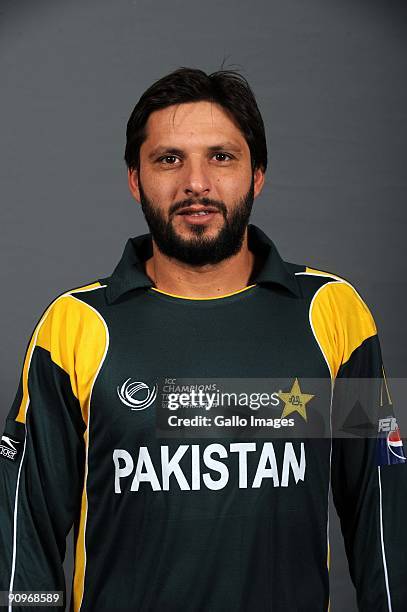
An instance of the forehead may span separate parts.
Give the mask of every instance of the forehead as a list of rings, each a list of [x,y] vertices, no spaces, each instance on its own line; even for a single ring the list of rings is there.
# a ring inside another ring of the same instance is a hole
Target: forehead
[[[208,142],[213,139],[227,138],[242,146],[246,143],[244,136],[225,109],[216,103],[205,101],[186,103],[174,105],[155,111],[149,116],[146,127],[146,133],[147,137],[144,144],[153,146],[160,141],[171,139],[171,143],[185,144],[197,142],[203,139]]]

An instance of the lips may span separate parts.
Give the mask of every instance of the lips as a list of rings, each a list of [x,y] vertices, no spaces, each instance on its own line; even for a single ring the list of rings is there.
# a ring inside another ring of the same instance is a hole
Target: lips
[[[209,206],[189,206],[179,211],[177,214],[182,215],[194,214],[199,213],[206,213],[206,214],[219,212],[216,208]]]

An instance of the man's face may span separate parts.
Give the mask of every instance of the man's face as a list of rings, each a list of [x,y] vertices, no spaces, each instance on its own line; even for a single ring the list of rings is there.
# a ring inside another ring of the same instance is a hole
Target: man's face
[[[152,236],[160,251],[168,256],[195,266],[217,263],[237,253],[241,247],[254,199],[260,192],[264,183],[264,173],[260,170],[252,171],[249,148],[244,137],[225,111],[219,105],[204,101],[173,106],[151,113],[146,126],[147,137],[140,149],[140,173],[129,171],[129,186],[133,195],[140,203]],[[190,213],[206,207],[213,211],[205,215],[185,214],[190,206]]]

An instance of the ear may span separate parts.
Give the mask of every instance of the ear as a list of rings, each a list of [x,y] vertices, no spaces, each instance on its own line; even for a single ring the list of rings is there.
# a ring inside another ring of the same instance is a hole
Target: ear
[[[262,168],[257,168],[254,172],[254,198],[256,198],[261,192],[263,188],[265,181],[265,173]]]
[[[129,189],[132,195],[136,200],[136,201],[140,203],[140,195],[138,177],[138,171],[135,169],[128,169],[127,173],[128,175],[128,183]]]

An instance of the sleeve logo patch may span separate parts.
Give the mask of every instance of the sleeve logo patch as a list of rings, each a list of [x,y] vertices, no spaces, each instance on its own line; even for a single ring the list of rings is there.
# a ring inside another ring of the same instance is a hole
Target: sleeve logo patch
[[[378,444],[377,448],[378,454],[378,465],[388,465],[398,463],[406,463],[406,458],[404,452],[403,442],[400,433],[396,418],[391,415],[379,420],[378,429]]]
[[[0,446],[0,455],[10,460],[15,461],[15,460],[19,453],[19,448],[17,445],[21,444],[19,441],[15,440],[10,437],[6,435],[2,435]]]

